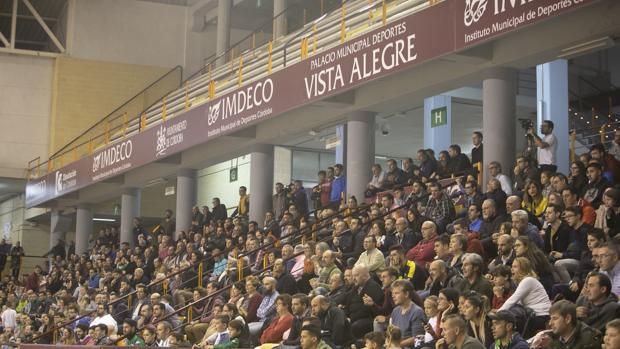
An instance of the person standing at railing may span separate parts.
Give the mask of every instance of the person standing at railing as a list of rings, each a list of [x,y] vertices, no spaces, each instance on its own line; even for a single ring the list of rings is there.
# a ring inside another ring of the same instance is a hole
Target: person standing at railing
[[[15,245],[10,249],[11,263],[11,275],[16,278],[20,275],[19,274],[22,262],[22,257],[25,255],[23,247],[21,245],[20,241],[17,241]]]
[[[217,223],[216,224],[220,221],[224,221],[227,217],[228,219],[227,209],[225,205],[221,203],[219,198],[217,197],[216,197],[212,199],[212,206],[213,204],[212,211],[213,217],[212,219]]]
[[[334,178],[331,185],[330,201],[330,205],[333,209],[338,210],[342,197],[345,192],[346,188],[346,177],[344,173],[344,168],[342,164],[336,164],[334,167]]]
[[[0,275],[4,270],[8,257],[11,247],[11,245],[6,243],[6,240],[3,238],[0,243]]]
[[[158,231],[159,234],[162,234],[171,236],[174,232],[176,227],[176,223],[174,218],[173,217],[173,211],[170,209],[166,209],[164,214],[164,218],[161,221],[159,225],[160,229]]]
[[[471,151],[471,159],[472,167],[476,168],[476,166],[482,166],[483,160],[483,135],[480,131],[476,131],[472,133],[472,141],[473,147]],[[477,170],[475,172],[477,175]]]
[[[540,127],[540,132],[545,136],[541,139],[535,132],[534,128],[532,127],[527,130],[528,137],[533,140],[534,145],[538,148],[537,155],[540,170],[542,171],[547,170],[554,174],[557,170],[557,149],[558,141],[556,136],[552,133],[554,128],[554,123],[549,120],[544,120]]]
[[[272,204],[273,212],[275,216],[275,220],[281,220],[282,216],[287,209],[289,204],[289,198],[283,184],[279,182],[275,184],[275,193],[272,197]]]
[[[249,204],[249,194],[247,194],[247,188],[244,186],[240,186],[239,189],[239,202],[237,207],[231,215],[231,217],[234,217],[239,216],[247,219],[249,212],[250,207]]]

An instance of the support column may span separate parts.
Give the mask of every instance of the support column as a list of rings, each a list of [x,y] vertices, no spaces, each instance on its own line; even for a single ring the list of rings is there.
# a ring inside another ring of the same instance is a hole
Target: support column
[[[336,135],[340,140],[340,145],[336,146],[335,151],[335,163],[346,164],[346,155],[347,133],[347,129],[346,125],[340,125],[336,127]]]
[[[140,210],[141,192],[139,188],[127,188],[122,195],[121,202],[121,216],[120,239],[120,243],[127,242],[132,246],[134,245],[133,228],[133,217],[140,217]]]
[[[232,0],[218,0],[217,16],[216,41],[216,54],[221,55],[216,61],[216,66],[220,66],[226,63],[227,55],[223,53],[229,48],[230,44],[230,19],[232,7]]]
[[[558,167],[558,171],[564,173],[569,173],[569,152],[568,101],[568,70],[567,61],[563,59],[559,59],[554,61],[538,65],[536,69],[537,95],[537,131],[543,121],[551,120],[554,124],[553,134],[558,138],[556,163]],[[539,136],[544,137],[540,133]]]
[[[175,239],[177,238],[179,233],[182,231],[188,232],[191,227],[192,219],[192,208],[195,204],[197,191],[196,184],[196,170],[190,169],[180,169],[177,174],[176,201],[176,216]]]
[[[274,19],[273,28],[273,39],[274,41],[279,38],[285,36],[287,31],[286,24],[286,13],[283,12],[286,10],[286,0],[274,0],[273,4],[274,10],[273,15]]]
[[[59,240],[63,240],[64,242],[66,231],[67,224],[66,218],[62,216],[62,211],[58,209],[52,209],[50,213],[51,218],[50,227],[50,240],[49,245],[50,249],[57,245]]]
[[[488,178],[488,164],[492,161],[498,161],[502,166],[503,173],[509,176],[514,164],[516,151],[515,140],[516,91],[516,72],[511,69],[505,69],[501,69],[493,70],[483,81],[483,134],[484,138],[483,157],[483,181],[482,186],[484,189]]]
[[[84,254],[88,251],[90,237],[93,231],[93,213],[92,208],[88,205],[79,205],[76,211],[76,215],[75,246],[77,256]]]
[[[349,114],[347,122],[346,155],[346,162],[344,165],[346,169],[346,193],[347,197],[354,195],[361,202],[364,197],[364,193],[371,176],[371,168],[374,163],[375,149],[375,112],[358,111]]]
[[[251,154],[250,167],[250,185],[248,189],[250,196],[249,200],[250,204],[249,219],[252,221],[262,222],[264,219],[264,214],[268,211],[272,209],[272,203],[271,199],[274,185],[273,181],[274,169],[274,146],[265,144],[255,146],[254,150]]]
[[[447,150],[452,143],[451,106],[452,108],[451,96],[441,95],[425,98],[424,103],[424,145],[425,149],[433,149],[437,155],[440,150]]]

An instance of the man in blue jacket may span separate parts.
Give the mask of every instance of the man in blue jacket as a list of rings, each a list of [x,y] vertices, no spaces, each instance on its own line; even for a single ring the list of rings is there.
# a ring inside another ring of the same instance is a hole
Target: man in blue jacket
[[[339,206],[342,194],[346,191],[346,178],[344,174],[344,169],[342,164],[336,164],[334,167],[334,178],[332,182],[331,188],[330,199],[330,203],[333,208],[337,210]]]

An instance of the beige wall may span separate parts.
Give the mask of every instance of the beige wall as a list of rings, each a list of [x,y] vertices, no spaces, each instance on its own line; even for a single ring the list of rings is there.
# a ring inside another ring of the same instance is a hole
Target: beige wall
[[[60,57],[56,59],[53,85],[52,114],[50,133],[50,153],[54,152],[69,142],[144,88],[171,69],[167,68],[107,62]]]
[[[0,53],[0,177],[23,178],[28,162],[37,157],[41,157],[41,161],[47,160],[49,127],[50,121],[53,71],[54,67],[54,59],[41,57],[31,57],[11,55]]]

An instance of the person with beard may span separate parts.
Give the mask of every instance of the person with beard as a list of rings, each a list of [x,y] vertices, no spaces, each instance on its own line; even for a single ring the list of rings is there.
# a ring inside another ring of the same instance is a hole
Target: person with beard
[[[350,340],[350,324],[344,311],[330,302],[328,298],[322,295],[318,295],[311,299],[311,307],[312,315],[320,319],[322,336],[326,343],[332,347],[345,345]]]
[[[125,338],[123,342],[125,346],[144,346],[145,344],[144,340],[137,334],[137,324],[135,320],[129,319],[125,319],[123,322],[123,334]]]
[[[90,324],[91,327],[102,324],[112,329],[112,334],[116,334],[118,324],[116,320],[108,313],[106,304],[97,304],[96,316]],[[107,330],[106,335],[107,337]]]
[[[589,180],[589,183],[585,186],[584,190],[583,199],[591,205],[594,209],[598,209],[602,202],[603,194],[608,187],[610,187],[610,183],[602,176],[603,167],[597,162],[590,162],[587,167],[586,173]]]

